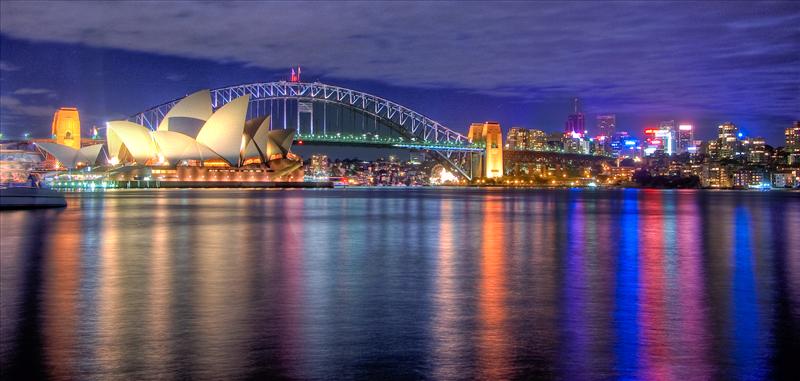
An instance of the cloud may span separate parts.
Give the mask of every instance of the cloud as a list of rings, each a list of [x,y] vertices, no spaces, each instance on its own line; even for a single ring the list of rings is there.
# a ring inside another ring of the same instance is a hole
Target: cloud
[[[168,74],[165,78],[170,81],[177,82],[184,80],[186,77],[186,75],[185,74],[181,74],[171,73],[173,74]]]
[[[9,62],[0,60],[0,71],[16,71],[20,69],[21,68],[15,65],[14,65]]]
[[[446,2],[424,3],[254,3],[250,2],[212,3],[172,2],[164,4],[83,2],[59,3],[37,2],[1,2],[0,9],[4,16],[0,33],[19,39],[75,44],[239,64],[275,70],[301,64],[326,77],[375,81],[398,86],[435,89],[445,88],[532,101],[580,95],[597,108],[613,107],[618,112],[646,112],[685,111],[756,112],[768,115],[797,115],[800,111],[800,21],[800,2],[760,2],[756,4],[726,1],[693,3],[641,2],[450,3]],[[167,75],[167,80],[180,81],[179,75]]]
[[[26,103],[15,97],[9,96],[0,96],[0,110],[11,115],[41,117],[47,116],[52,117],[57,107],[47,105],[42,105]]]
[[[47,97],[52,98],[56,97],[56,92],[50,89],[40,88],[19,88],[12,93],[18,95],[42,95]]]

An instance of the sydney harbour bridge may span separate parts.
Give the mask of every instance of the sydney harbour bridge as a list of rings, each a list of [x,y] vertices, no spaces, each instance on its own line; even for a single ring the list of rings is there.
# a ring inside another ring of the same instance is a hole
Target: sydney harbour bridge
[[[397,148],[428,151],[434,155],[440,162],[468,180],[481,176],[481,161],[486,148],[482,145],[473,143],[465,136],[414,110],[386,99],[359,91],[320,83],[278,81],[230,86],[211,90],[212,107],[216,109],[236,98],[250,94],[247,119],[271,116],[271,129],[292,129],[296,131],[295,144],[346,145]],[[130,120],[154,130],[169,111],[180,99],[176,99],[159,105],[132,116]]]

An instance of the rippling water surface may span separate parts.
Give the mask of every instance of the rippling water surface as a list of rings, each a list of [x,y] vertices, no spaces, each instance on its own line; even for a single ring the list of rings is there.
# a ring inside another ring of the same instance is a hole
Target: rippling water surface
[[[472,189],[350,190],[165,190],[70,195],[67,209],[0,212],[0,363],[3,379],[230,379],[274,377],[301,379],[352,378],[496,379],[519,378],[597,379],[620,378],[689,380],[783,378],[797,370],[800,311],[800,193],[779,192],[478,190]]]

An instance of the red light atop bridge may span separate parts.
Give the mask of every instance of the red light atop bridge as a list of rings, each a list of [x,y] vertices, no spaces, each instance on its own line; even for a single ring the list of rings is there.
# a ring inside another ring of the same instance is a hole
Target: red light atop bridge
[[[291,77],[290,82],[300,82],[301,71],[301,67],[299,66],[298,66],[295,72],[295,68],[291,68]]]

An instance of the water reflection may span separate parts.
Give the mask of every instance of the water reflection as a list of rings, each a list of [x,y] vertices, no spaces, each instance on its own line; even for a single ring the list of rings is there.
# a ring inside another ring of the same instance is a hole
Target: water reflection
[[[495,197],[487,197],[483,202],[483,219],[481,240],[480,265],[480,272],[478,288],[478,317],[479,321],[478,334],[478,377],[485,379],[504,379],[509,377],[508,350],[508,342],[510,338],[506,329],[506,273],[505,258],[507,253],[504,241],[504,236],[506,227],[504,221],[504,204]]]
[[[778,378],[788,375],[800,330],[800,240],[791,227],[800,226],[800,201],[797,194],[675,191],[418,190],[252,191],[145,191],[73,196],[67,210],[2,212],[0,250],[0,367],[4,379],[303,378],[474,378],[651,379]]]

